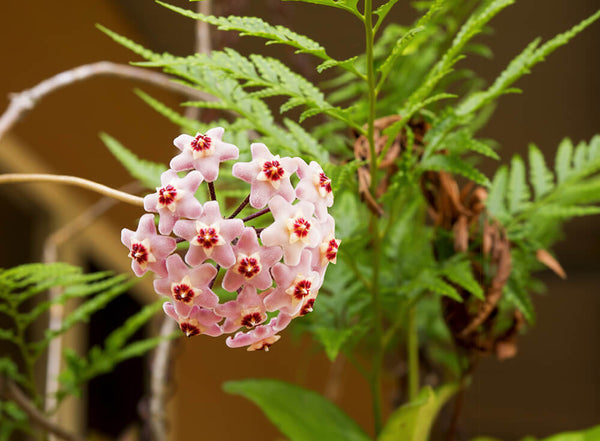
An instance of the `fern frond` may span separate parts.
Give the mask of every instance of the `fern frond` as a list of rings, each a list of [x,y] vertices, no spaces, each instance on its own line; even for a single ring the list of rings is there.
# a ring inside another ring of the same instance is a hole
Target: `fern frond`
[[[531,182],[534,192],[536,201],[553,189],[554,183],[554,177],[547,167],[542,153],[533,143],[529,147],[529,162],[531,173]]]
[[[323,46],[306,36],[296,33],[285,27],[280,25],[274,26],[257,17],[243,17],[239,16],[217,17],[210,15],[206,15],[157,1],[161,5],[189,18],[206,22],[215,26],[220,30],[227,31],[235,31],[239,32],[241,36],[252,36],[267,39],[267,45],[272,44],[284,44],[295,48],[297,53],[307,53],[326,61],[317,68],[319,72],[331,66],[338,66],[344,69],[355,73],[356,71],[351,60],[338,61],[330,57]],[[322,66],[326,63],[326,67]]]
[[[500,95],[509,91],[509,86],[522,76],[528,73],[531,67],[544,60],[546,56],[561,46],[566,44],[574,37],[594,22],[600,18],[600,10],[594,14],[573,27],[569,30],[556,36],[541,46],[539,46],[541,39],[538,38],[533,41],[516,57],[510,62],[508,66],[498,77],[492,85],[485,91],[475,93],[462,103],[457,110],[457,114],[464,115],[472,113]]]
[[[445,171],[462,175],[475,182],[486,187],[490,185],[489,179],[482,173],[474,167],[457,156],[443,155],[434,155],[425,159],[419,163],[419,168],[424,171],[428,170],[439,171]]]
[[[466,290],[477,298],[481,300],[485,299],[484,293],[480,282],[475,279],[471,266],[471,264],[468,260],[462,259],[455,259],[445,263],[442,269],[442,273],[448,280]]]
[[[105,133],[100,133],[100,137],[106,146],[116,159],[126,168],[130,175],[137,179],[147,188],[153,190],[160,186],[160,175],[168,169],[165,165],[156,163],[138,158],[135,154],[122,145],[119,141]]]
[[[67,315],[58,329],[47,329],[42,339],[30,345],[36,358],[40,355],[50,342],[54,338],[62,334],[75,325],[82,322],[87,322],[93,313],[103,308],[111,301],[118,296],[122,294],[132,287],[138,281],[134,280],[130,280],[112,287],[98,294],[78,307],[68,315]]]
[[[363,16],[358,10],[357,5],[359,0],[284,0],[287,1],[297,1],[316,4],[333,7],[345,10],[351,13],[356,16],[363,21]]]
[[[530,198],[530,192],[526,180],[526,171],[524,162],[517,154],[512,158],[508,183],[508,196],[507,200],[509,213],[513,214],[522,210],[527,204]]]

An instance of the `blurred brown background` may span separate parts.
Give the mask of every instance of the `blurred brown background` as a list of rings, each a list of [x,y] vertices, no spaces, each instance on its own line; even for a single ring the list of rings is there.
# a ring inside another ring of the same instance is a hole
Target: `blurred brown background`
[[[489,359],[481,365],[469,392],[461,424],[461,439],[484,433],[509,441],[527,434],[542,435],[600,424],[600,223],[597,217],[572,222],[556,253],[570,277],[564,282],[547,273],[548,293],[535,299],[539,322],[521,339],[518,358],[502,363]],[[0,144],[0,148],[11,165],[0,165],[0,171],[43,171],[82,176],[117,188],[130,180],[96,136],[105,130],[143,158],[167,163],[174,152],[171,142],[179,130],[140,101],[131,91],[137,86],[174,107],[182,98],[145,85],[114,78],[96,78],[61,90],[43,100]],[[93,27],[98,22],[155,50],[185,54],[192,53],[193,24],[149,0],[106,0],[35,2],[5,0],[0,3],[0,37],[2,56],[0,75],[0,110],[7,107],[9,93],[21,91],[56,73],[86,63],[101,60],[128,62],[135,57]],[[226,349],[223,339],[196,338],[177,342],[171,406],[172,439],[226,440],[252,436],[268,440],[278,439],[278,433],[252,404],[220,392],[222,381],[251,377],[279,377],[323,391],[329,368],[323,357],[313,354],[306,344],[286,338],[267,354]],[[588,141],[600,128],[599,106],[600,94],[600,26],[598,22],[516,84],[526,93],[503,97],[495,115],[483,135],[500,141],[504,162],[515,152],[526,154],[527,143],[534,142],[551,157],[562,137]],[[0,266],[38,260],[44,235],[98,198],[90,193],[69,189],[67,198],[54,199],[64,188],[27,185],[1,188],[0,200],[2,204]],[[496,54],[493,60],[471,59],[468,64],[491,80],[535,36],[550,37],[592,14],[600,5],[597,0],[522,0],[499,15],[492,23],[496,35],[483,37]],[[254,0],[245,13],[261,16],[274,23],[283,23],[322,42],[336,59],[347,57],[362,49],[362,32],[349,15],[311,5]],[[104,268],[124,270],[128,265],[125,249],[119,243],[119,229],[125,226],[133,229],[140,211],[119,205],[102,224],[100,238],[79,237],[78,251],[61,256]],[[126,429],[125,422],[138,414],[137,399],[131,401],[127,416],[119,409],[126,395],[122,385],[111,390],[117,380],[111,379],[101,387],[91,385],[82,412],[92,430],[113,436]],[[346,365],[339,404],[370,431],[372,425],[366,383]],[[142,393],[144,361],[130,366],[124,385],[130,384]],[[415,15],[400,1],[396,15],[406,23]],[[263,44],[244,39],[243,45],[260,51]],[[170,2],[191,8],[196,4],[180,0]],[[122,314],[136,304],[119,305]],[[140,303],[148,294],[141,293],[136,298]],[[489,164],[490,174],[497,164]]]

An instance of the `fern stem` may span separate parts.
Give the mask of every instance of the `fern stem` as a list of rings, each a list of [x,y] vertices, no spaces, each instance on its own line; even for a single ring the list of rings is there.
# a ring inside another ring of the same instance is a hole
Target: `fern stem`
[[[373,267],[371,289],[373,312],[374,337],[375,341],[370,385],[371,387],[375,436],[379,434],[382,426],[381,393],[381,381],[384,350],[382,336],[382,313],[379,288],[379,269],[381,246],[381,240],[377,215],[372,212],[370,220],[370,229],[372,240],[373,257],[372,262]],[[374,136],[375,104],[377,97],[373,50],[374,42],[372,7],[372,0],[365,0],[364,16],[367,64],[368,106],[367,137],[369,145],[371,181],[370,190],[374,197],[377,187],[377,160]]]
[[[415,400],[419,392],[419,358],[417,319],[416,304],[413,304],[408,311],[407,338],[408,377],[408,391],[409,401]]]
[[[77,177],[64,175],[44,174],[25,174],[15,173],[13,174],[6,174],[0,175],[0,184],[26,182],[44,182],[59,183],[81,187],[132,205],[143,207],[143,198],[129,194],[89,180]]]

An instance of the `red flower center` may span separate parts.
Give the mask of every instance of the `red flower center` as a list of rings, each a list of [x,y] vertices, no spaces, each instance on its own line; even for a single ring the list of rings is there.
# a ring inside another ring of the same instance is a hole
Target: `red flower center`
[[[315,302],[315,299],[309,299],[303,306],[299,313],[299,316],[303,316],[313,311],[313,307]]]
[[[219,241],[219,236],[215,228],[209,227],[207,228],[201,228],[198,230],[198,234],[196,238],[197,243],[207,250],[215,246]]]
[[[325,174],[326,173],[321,172],[319,176],[319,186],[324,189],[327,193],[331,193],[332,192],[331,181]]]
[[[201,332],[200,328],[189,322],[182,322],[181,324],[180,322],[180,327],[183,332],[187,337],[191,337],[200,334]]]
[[[267,161],[263,164],[262,171],[267,178],[271,181],[279,181],[283,177],[285,173],[284,169],[280,165],[279,161],[274,160],[272,161]]]
[[[328,243],[328,247],[325,253],[326,258],[330,261],[334,261],[336,258],[339,246],[337,241],[335,239],[331,239]]]
[[[161,206],[167,206],[171,204],[175,201],[177,194],[176,188],[171,185],[167,185],[167,186],[160,188],[158,192],[158,201]]]
[[[305,219],[301,217],[295,219],[293,224],[292,231],[298,238],[304,238],[307,236],[309,232],[311,227],[311,223]]]
[[[245,278],[250,279],[258,274],[261,270],[260,264],[256,258],[252,257],[243,257],[239,262],[236,269],[238,273],[244,276]]]
[[[199,152],[204,152],[210,149],[211,145],[211,138],[205,135],[199,134],[191,141],[191,146],[194,151]]]
[[[173,296],[175,300],[180,301],[186,304],[192,302],[195,295],[195,293],[191,286],[183,283],[173,286],[172,290]]]
[[[243,317],[241,321],[241,324],[247,328],[252,328],[261,323],[262,319],[260,312],[253,312],[255,313],[248,314]]]
[[[303,298],[309,294],[312,283],[308,280],[301,280],[294,286],[294,290],[293,295],[295,298],[299,300]]]
[[[148,262],[148,256],[149,254],[147,248],[142,244],[137,242],[133,242],[131,246],[131,250],[128,256],[137,262],[137,263],[141,265]]]

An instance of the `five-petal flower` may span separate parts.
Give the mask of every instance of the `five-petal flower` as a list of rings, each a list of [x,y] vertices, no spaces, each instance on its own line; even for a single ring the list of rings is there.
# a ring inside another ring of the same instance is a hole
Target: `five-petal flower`
[[[295,194],[294,190],[290,181],[290,176],[297,170],[297,164],[295,160],[291,158],[282,158],[272,155],[266,146],[260,143],[251,144],[252,161],[247,163],[235,163],[232,170],[232,175],[251,184],[250,201],[250,205],[255,208],[262,208],[266,206],[270,198],[275,195],[279,195],[289,202],[293,201]]]
[[[198,133],[193,137],[185,134],[177,137],[174,141],[174,145],[181,150],[181,153],[173,158],[170,163],[170,167],[176,171],[180,171],[189,170],[193,168],[199,171],[207,182],[212,182],[216,180],[218,176],[220,162],[232,159],[237,159],[239,155],[239,150],[235,145],[223,142],[222,137],[224,133],[224,129],[220,127],[216,127],[208,130],[205,135]]]

